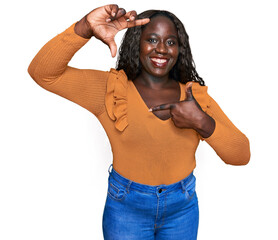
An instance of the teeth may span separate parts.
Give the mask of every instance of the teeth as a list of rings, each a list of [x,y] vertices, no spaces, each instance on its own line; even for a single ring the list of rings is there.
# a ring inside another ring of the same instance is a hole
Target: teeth
[[[151,58],[152,60],[158,63],[164,63],[168,61],[165,59]]]

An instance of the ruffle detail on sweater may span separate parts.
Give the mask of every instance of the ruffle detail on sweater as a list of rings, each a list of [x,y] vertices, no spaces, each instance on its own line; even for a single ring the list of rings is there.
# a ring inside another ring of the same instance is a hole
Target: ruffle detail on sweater
[[[119,71],[111,67],[109,76],[107,80],[107,89],[105,97],[105,105],[109,118],[114,121],[115,128],[120,131],[122,131],[128,126],[127,111],[127,97],[128,79],[124,71],[123,70],[119,70]]]
[[[205,112],[212,117],[212,112],[210,111],[211,99],[208,94],[207,92],[208,88],[207,86],[202,86],[198,83],[197,82],[193,82],[192,88],[192,92],[194,97],[201,107],[204,112]]]

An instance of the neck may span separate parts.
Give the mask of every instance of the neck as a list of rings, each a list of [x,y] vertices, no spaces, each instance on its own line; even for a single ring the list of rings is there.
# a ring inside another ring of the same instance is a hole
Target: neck
[[[169,86],[170,83],[172,83],[172,79],[169,78],[169,74],[165,75],[166,76],[159,77],[151,75],[148,73],[144,71],[141,72],[141,73],[135,80],[139,82],[143,85],[149,88],[156,89],[161,89],[166,87]]]

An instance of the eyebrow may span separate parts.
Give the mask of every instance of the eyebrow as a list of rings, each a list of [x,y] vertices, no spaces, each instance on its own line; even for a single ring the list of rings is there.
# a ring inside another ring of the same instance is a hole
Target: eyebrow
[[[150,36],[153,35],[157,36],[161,36],[159,34],[155,33],[150,33],[146,35]],[[178,39],[177,36],[173,35],[168,35],[167,38],[173,38]]]

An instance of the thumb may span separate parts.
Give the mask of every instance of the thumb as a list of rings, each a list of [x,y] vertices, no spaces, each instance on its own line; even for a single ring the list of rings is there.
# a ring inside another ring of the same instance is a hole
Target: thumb
[[[111,55],[113,58],[116,56],[117,50],[117,46],[114,40],[114,38],[112,41],[108,42],[108,45],[110,49]]]
[[[188,82],[185,87],[186,100],[193,100],[194,96],[193,98],[192,89],[193,82]]]

